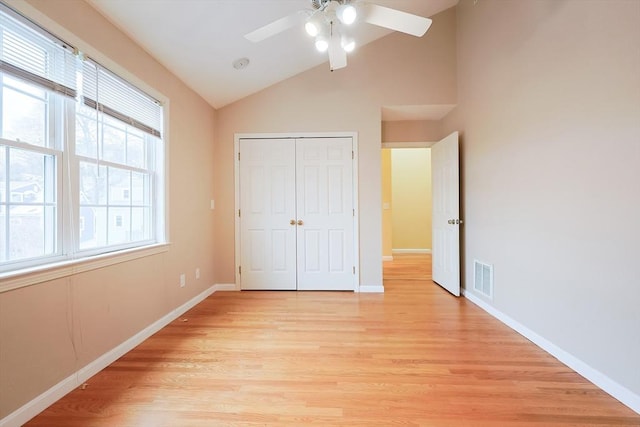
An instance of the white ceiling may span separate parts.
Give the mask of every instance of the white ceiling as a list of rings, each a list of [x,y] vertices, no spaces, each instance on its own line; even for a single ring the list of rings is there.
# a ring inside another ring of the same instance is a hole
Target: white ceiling
[[[101,13],[205,99],[215,108],[219,108],[297,74],[328,61],[326,53],[322,54],[315,50],[312,39],[305,34],[303,26],[293,28],[259,43],[248,42],[243,36],[247,33],[291,13],[312,7],[309,0],[87,0]],[[455,5],[458,0],[372,0],[377,4],[428,17]],[[391,33],[388,30],[358,21],[352,33],[359,46]],[[243,57],[249,58],[250,65],[242,70],[235,70],[232,65],[233,61]],[[352,55],[357,55],[357,50]]]

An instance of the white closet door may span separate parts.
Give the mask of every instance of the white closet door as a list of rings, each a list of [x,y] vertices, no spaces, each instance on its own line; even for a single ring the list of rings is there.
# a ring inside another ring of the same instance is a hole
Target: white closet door
[[[296,160],[297,249],[297,273],[299,290],[354,290],[354,220],[352,142],[352,138],[310,138],[296,140]]]
[[[296,226],[289,223],[295,219],[295,141],[286,139],[259,140],[243,139],[240,143],[239,177],[240,181],[240,229],[241,239],[240,243],[241,289],[296,290]]]

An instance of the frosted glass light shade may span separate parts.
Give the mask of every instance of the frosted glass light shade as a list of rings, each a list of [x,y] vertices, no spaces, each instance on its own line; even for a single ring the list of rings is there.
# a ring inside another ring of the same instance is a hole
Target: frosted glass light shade
[[[341,41],[341,45],[345,52],[349,53],[354,51],[356,45],[354,40],[350,38],[343,37]]]
[[[320,52],[324,52],[328,50],[329,44],[328,40],[326,37],[322,36],[318,36],[316,39],[315,44],[316,49]]]
[[[355,22],[357,17],[357,13],[356,9],[353,5],[349,4],[341,4],[337,9],[336,13],[339,19],[342,23],[346,25],[350,25]]]
[[[314,37],[318,35],[320,31],[320,28],[317,22],[318,21],[310,20],[306,22],[305,27],[306,32],[312,37]]]

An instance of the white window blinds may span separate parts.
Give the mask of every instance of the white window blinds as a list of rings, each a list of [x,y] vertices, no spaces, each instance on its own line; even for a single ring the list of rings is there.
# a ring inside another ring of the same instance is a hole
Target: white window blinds
[[[76,58],[73,48],[1,3],[0,5],[0,28],[0,71],[50,90],[72,97],[76,97]]]
[[[37,25],[0,2],[0,59],[0,71],[50,90],[75,98],[78,91],[76,83],[81,72],[83,102],[89,106],[156,137],[161,137],[162,121],[162,106],[156,100],[91,59],[87,58],[80,67],[74,48],[49,33]]]
[[[101,111],[106,114],[154,136],[161,137],[162,119],[162,108],[159,102],[140,90],[114,74],[91,59],[87,58],[83,63],[82,95],[84,103],[89,107]]]

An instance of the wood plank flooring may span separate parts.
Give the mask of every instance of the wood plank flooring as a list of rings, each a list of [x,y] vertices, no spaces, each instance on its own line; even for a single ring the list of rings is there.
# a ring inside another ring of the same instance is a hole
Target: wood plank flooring
[[[246,426],[516,426],[640,426],[639,416],[468,301],[455,298],[430,281],[430,256],[408,255],[385,264],[385,294],[305,292],[223,292],[215,294],[92,378],[84,389],[76,389],[26,425],[31,426],[133,427]]]

